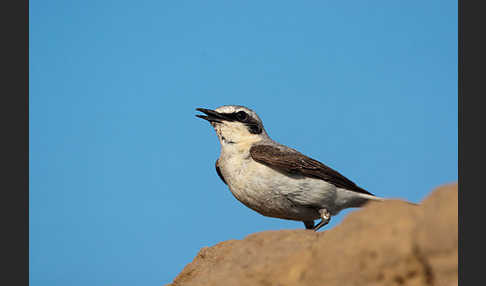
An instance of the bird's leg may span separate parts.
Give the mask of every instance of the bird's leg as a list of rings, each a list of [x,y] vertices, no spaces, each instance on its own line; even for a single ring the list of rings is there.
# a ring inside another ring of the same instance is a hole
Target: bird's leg
[[[328,224],[331,218],[331,216],[330,212],[326,209],[320,209],[319,212],[321,216],[321,221],[312,229],[315,231],[317,231],[322,227]]]
[[[313,229],[314,227],[314,221],[312,220],[310,221],[303,221],[304,224],[306,229]]]

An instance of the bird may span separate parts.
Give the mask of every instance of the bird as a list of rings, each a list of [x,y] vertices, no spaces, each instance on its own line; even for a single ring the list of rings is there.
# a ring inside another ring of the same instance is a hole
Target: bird
[[[384,199],[376,196],[359,186],[330,167],[295,150],[271,139],[266,131],[260,118],[254,111],[247,107],[240,105],[223,105],[213,110],[204,108],[195,108],[202,113],[195,116],[208,121],[215,130],[221,146],[220,155],[215,164],[216,173],[237,200],[249,208],[264,216],[303,222],[306,229],[317,231],[330,222],[332,216],[337,215],[342,209],[362,207],[368,201],[383,201]]]

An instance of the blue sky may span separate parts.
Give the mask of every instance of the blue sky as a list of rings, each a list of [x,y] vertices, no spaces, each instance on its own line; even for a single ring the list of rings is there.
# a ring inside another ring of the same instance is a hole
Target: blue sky
[[[160,285],[170,282],[197,253],[200,248],[260,231],[303,228],[303,223],[263,217],[239,203],[217,176],[214,167],[220,148],[214,132],[206,122],[195,117],[197,107],[213,108],[228,104],[246,105],[258,113],[272,138],[325,163],[376,195],[419,202],[437,185],[457,181],[457,1],[73,1],[46,1],[30,1],[30,281],[32,286],[79,285]],[[339,224],[349,210],[333,218],[327,229]]]

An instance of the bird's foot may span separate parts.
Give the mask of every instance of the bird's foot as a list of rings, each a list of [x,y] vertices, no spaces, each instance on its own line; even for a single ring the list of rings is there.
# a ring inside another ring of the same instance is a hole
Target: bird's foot
[[[313,226],[313,230],[317,232],[320,228],[326,225],[330,222],[331,216],[330,212],[326,209],[320,209],[319,212],[321,216],[321,220],[314,228]]]

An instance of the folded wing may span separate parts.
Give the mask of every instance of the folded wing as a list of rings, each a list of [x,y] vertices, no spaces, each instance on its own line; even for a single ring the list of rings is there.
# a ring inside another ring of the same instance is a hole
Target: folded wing
[[[306,177],[321,179],[336,186],[336,187],[370,195],[374,195],[369,192],[361,188],[351,181],[336,171],[320,162],[306,156],[295,150],[280,148],[276,146],[266,145],[255,145],[251,147],[250,152],[251,157],[256,161],[267,166],[275,169],[283,173],[294,174],[299,174]]]

